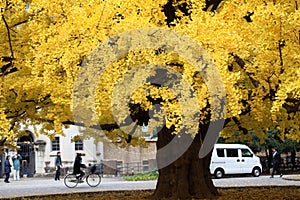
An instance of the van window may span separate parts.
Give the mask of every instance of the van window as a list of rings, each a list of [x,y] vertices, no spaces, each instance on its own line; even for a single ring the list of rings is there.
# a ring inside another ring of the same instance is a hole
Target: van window
[[[253,156],[251,152],[247,149],[241,149],[242,155],[242,157],[252,157]]]
[[[227,155],[227,157],[238,157],[238,149],[226,149]]]
[[[217,149],[217,156],[220,157],[225,157],[224,150],[225,149]]]

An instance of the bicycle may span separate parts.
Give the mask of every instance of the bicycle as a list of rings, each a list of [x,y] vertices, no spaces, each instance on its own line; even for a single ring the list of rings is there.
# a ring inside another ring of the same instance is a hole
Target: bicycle
[[[95,173],[96,169],[96,165],[93,165],[85,174],[82,178],[80,178],[80,174],[76,174],[72,173],[67,174],[64,178],[64,184],[69,188],[75,188],[79,183],[83,183],[85,179],[87,183],[90,187],[97,187],[101,182],[101,177],[99,173]]]

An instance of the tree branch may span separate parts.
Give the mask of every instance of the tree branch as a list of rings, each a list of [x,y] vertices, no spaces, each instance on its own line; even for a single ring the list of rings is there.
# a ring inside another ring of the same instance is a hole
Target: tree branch
[[[232,118],[235,123],[238,127],[239,130],[243,132],[243,134],[247,134],[248,133],[248,129],[245,128],[241,126],[241,124],[239,120],[235,117]]]
[[[281,40],[278,41],[278,48],[279,52],[280,64],[281,68],[280,73],[282,74],[284,72],[283,61],[282,49],[285,45],[285,41],[281,39]]]
[[[10,119],[11,119],[22,116],[23,115],[27,112],[25,111],[24,111],[20,113],[18,113],[18,110],[15,115],[8,116],[5,118]]]
[[[10,30],[7,22],[3,14],[2,16],[2,20],[4,21],[7,32],[9,44],[11,53],[11,58],[14,59],[14,55],[12,46],[11,39]]]
[[[21,21],[11,26],[11,28],[15,27],[22,24],[26,23],[30,20],[27,19],[22,21]]]
[[[10,30],[7,22],[4,16],[5,15],[2,15],[2,19],[5,25],[7,32],[8,39],[10,51],[11,53],[10,57],[2,57],[2,60],[5,61],[9,62],[9,63],[1,67],[2,77],[3,80],[4,76],[10,73],[17,71],[17,70],[18,69],[13,67],[14,54],[12,44]]]
[[[100,124],[89,126],[89,128],[92,128],[98,130],[104,130],[109,131],[120,128],[121,127],[117,124],[115,123],[113,124],[101,124],[100,126]],[[73,125],[83,127],[87,127],[86,124],[80,122],[76,122],[69,120],[62,122],[62,124],[67,125]],[[51,120],[43,119],[43,120],[48,122],[53,123],[53,120]]]
[[[300,101],[299,99],[291,98],[287,98],[286,101],[287,102],[283,104],[283,108],[285,108],[288,114],[293,113],[295,113],[299,111],[300,109]]]
[[[222,1],[223,0],[206,0],[205,3],[206,1],[206,5],[204,9],[202,10],[207,11],[215,12],[218,8],[220,5]]]

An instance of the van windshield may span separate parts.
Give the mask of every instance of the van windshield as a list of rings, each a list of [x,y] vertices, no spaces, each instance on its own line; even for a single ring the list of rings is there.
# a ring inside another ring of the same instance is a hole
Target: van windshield
[[[254,155],[247,149],[241,149],[242,155],[242,157],[251,157]]]

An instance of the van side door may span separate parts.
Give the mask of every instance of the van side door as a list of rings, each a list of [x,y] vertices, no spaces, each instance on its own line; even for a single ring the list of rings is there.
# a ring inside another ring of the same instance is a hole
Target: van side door
[[[225,172],[226,170],[228,174],[239,174],[244,172],[242,172],[241,163],[241,157],[239,155],[239,149],[237,148],[226,148],[226,161]]]
[[[245,148],[241,148],[241,165],[243,173],[251,173],[254,166],[256,162],[257,161],[253,158],[253,154],[249,149]]]

